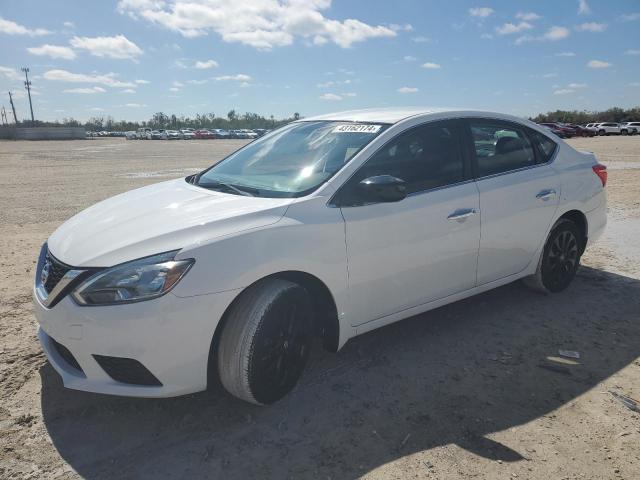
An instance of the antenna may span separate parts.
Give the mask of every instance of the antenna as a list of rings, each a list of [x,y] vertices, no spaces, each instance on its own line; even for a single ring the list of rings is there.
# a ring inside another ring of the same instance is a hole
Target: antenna
[[[32,103],[30,91],[31,83],[28,78],[28,76],[29,68],[25,67],[20,68],[25,74],[25,82],[24,82],[26,90],[28,91],[28,95],[30,107],[31,118],[32,126],[35,126],[35,122],[34,117]]]
[[[18,125],[18,122],[14,104],[12,98],[11,92],[9,90],[9,95],[10,103],[12,108],[14,120],[15,124]]]

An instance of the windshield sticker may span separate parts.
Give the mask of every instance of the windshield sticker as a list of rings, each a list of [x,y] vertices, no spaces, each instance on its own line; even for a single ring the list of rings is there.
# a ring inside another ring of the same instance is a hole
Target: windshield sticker
[[[370,133],[375,134],[381,129],[381,125],[361,124],[346,124],[335,127],[332,131],[332,133]]]

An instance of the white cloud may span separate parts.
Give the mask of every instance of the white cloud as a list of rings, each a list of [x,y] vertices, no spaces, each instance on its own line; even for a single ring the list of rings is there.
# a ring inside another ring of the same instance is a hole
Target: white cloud
[[[395,32],[400,31],[404,31],[409,32],[413,31],[413,26],[410,24],[402,24],[404,25],[396,24],[389,24],[388,27]]]
[[[285,2],[277,0],[262,0],[258,2],[231,2],[220,0],[212,0],[208,2],[194,2],[190,0],[168,0],[164,1],[144,0],[121,0],[117,8],[120,13],[127,14],[133,18],[147,21],[178,32],[188,38],[200,36],[213,32],[219,34],[225,42],[237,42],[259,49],[267,50],[277,47],[291,45],[297,37],[313,40],[315,46],[331,41],[343,48],[347,48],[358,42],[380,37],[393,37],[398,34],[391,28],[381,25],[370,25],[356,19],[348,19],[341,21],[327,18],[320,12],[331,7],[331,0],[292,0]]]
[[[568,37],[570,35],[570,31],[568,28],[560,26],[551,26],[543,35],[535,37],[530,35],[520,36],[515,42],[516,46],[526,42],[539,41],[558,41]]]
[[[516,18],[517,18],[524,21],[533,21],[537,20],[541,18],[541,16],[533,12],[520,12],[516,14]]]
[[[579,5],[578,8],[578,14],[581,15],[586,15],[591,13],[591,10],[586,0],[578,0]]]
[[[45,71],[43,78],[47,80],[74,83],[95,83],[112,87],[128,88],[136,86],[131,82],[124,82],[117,79],[115,73],[110,73],[105,75],[91,74],[83,74],[73,73],[65,70],[57,69]]]
[[[568,89],[562,89],[556,90],[552,93],[555,95],[563,95],[567,94],[574,93],[574,90],[570,89],[566,88]]]
[[[180,88],[176,87],[171,87],[170,86],[169,91],[173,92],[177,92],[180,91]]]
[[[318,98],[322,100],[333,101],[337,101],[342,100],[342,97],[339,95],[331,93],[325,93]]]
[[[204,79],[206,80],[189,80],[185,83],[196,85],[202,85],[208,83],[208,80]]]
[[[88,51],[91,55],[99,57],[105,57],[115,59],[135,59],[144,52],[134,43],[129,40],[123,35],[117,35],[110,37],[74,37],[70,40],[70,44],[75,48]]]
[[[22,80],[22,77],[16,69],[8,67],[0,66],[0,76],[2,76],[10,80],[18,81]]]
[[[208,69],[215,68],[219,66],[218,62],[214,61],[216,60],[211,60],[201,61],[197,61],[195,65],[196,70],[197,69]]]
[[[573,52],[560,52],[555,54],[556,57],[574,57],[577,55]]]
[[[75,88],[63,90],[64,93],[82,94],[86,94],[105,93],[106,91],[105,89],[101,87],[95,86],[96,87],[88,88]]]
[[[569,29],[559,26],[553,26],[543,35],[543,39],[550,41],[556,41],[569,37],[570,33]]]
[[[133,82],[140,85],[152,83],[150,81],[142,79],[138,79]]]
[[[409,62],[413,62],[418,60],[417,58],[413,56],[408,55],[403,57],[403,60]]]
[[[441,65],[436,63],[431,62],[427,62],[423,64],[422,63],[422,68],[429,69],[440,69],[441,67]]]
[[[586,88],[587,86],[587,84],[583,83],[572,83],[568,85],[568,88],[573,89],[577,89]]]
[[[578,31],[585,31],[592,32],[596,33],[605,31],[607,27],[607,24],[605,23],[588,22],[577,26],[576,29]]]
[[[490,16],[494,11],[492,8],[486,7],[477,7],[473,8],[470,8],[468,11],[471,16],[478,18],[486,18]]]
[[[121,93],[133,94],[137,93],[135,89],[127,88],[129,89],[122,90]]]
[[[128,103],[123,106],[130,108],[140,108],[148,106],[146,104],[132,103]]]
[[[87,109],[90,111],[99,112],[103,112],[104,110],[103,108],[97,107],[92,107]]]
[[[340,94],[344,97],[356,97],[357,95],[356,93],[352,92],[348,92]]]
[[[620,16],[621,20],[626,22],[639,20],[640,18],[640,12],[635,12],[637,13],[624,14]]]
[[[75,26],[74,22],[69,21],[65,21],[63,24],[64,27],[67,28],[75,28]]]
[[[640,49],[629,49],[625,51],[625,55],[640,55]]]
[[[412,38],[412,41],[416,43],[430,43],[431,41],[432,40],[428,37],[424,36],[417,36]]]
[[[611,67],[612,65],[611,63],[604,61],[596,60],[592,60],[587,63],[588,68],[598,69],[602,69]]]
[[[398,89],[397,92],[403,94],[415,93],[419,92],[419,89],[415,87],[406,87],[406,86]]]
[[[0,16],[0,33],[12,35],[27,35],[32,37],[46,35],[52,33],[45,29],[39,28],[31,29],[12,21],[5,19]]]
[[[75,52],[70,48],[65,46],[61,46],[46,44],[39,47],[31,47],[27,48],[28,52],[34,55],[43,56],[47,56],[56,59],[65,59],[70,60],[76,58]]]
[[[232,81],[247,82],[251,80],[251,76],[244,74],[238,74],[234,75],[225,75],[214,77],[214,80],[219,81]]]
[[[533,28],[531,24],[525,21],[523,21],[517,24],[511,23],[506,23],[500,26],[495,29],[498,34],[503,35],[519,33],[526,30]]]

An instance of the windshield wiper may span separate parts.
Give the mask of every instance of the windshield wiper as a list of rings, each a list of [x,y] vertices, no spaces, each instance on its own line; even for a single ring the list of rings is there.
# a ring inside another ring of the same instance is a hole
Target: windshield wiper
[[[209,189],[213,189],[222,188],[240,195],[246,196],[250,196],[252,197],[257,195],[247,190],[238,187],[232,184],[222,182],[218,181],[209,181],[201,183],[196,183],[198,186]]]

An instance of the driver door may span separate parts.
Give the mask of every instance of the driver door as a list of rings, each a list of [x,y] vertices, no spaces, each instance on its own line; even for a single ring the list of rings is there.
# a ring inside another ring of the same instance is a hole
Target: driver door
[[[453,122],[433,122],[404,131],[373,155],[343,187],[336,197],[345,221],[349,288],[349,317],[353,326],[359,325],[475,287],[480,233],[479,192],[471,177],[470,167],[462,154],[459,125]],[[361,180],[378,175],[389,175],[405,180],[408,194],[403,200],[392,203],[364,203],[358,198],[357,185]]]

